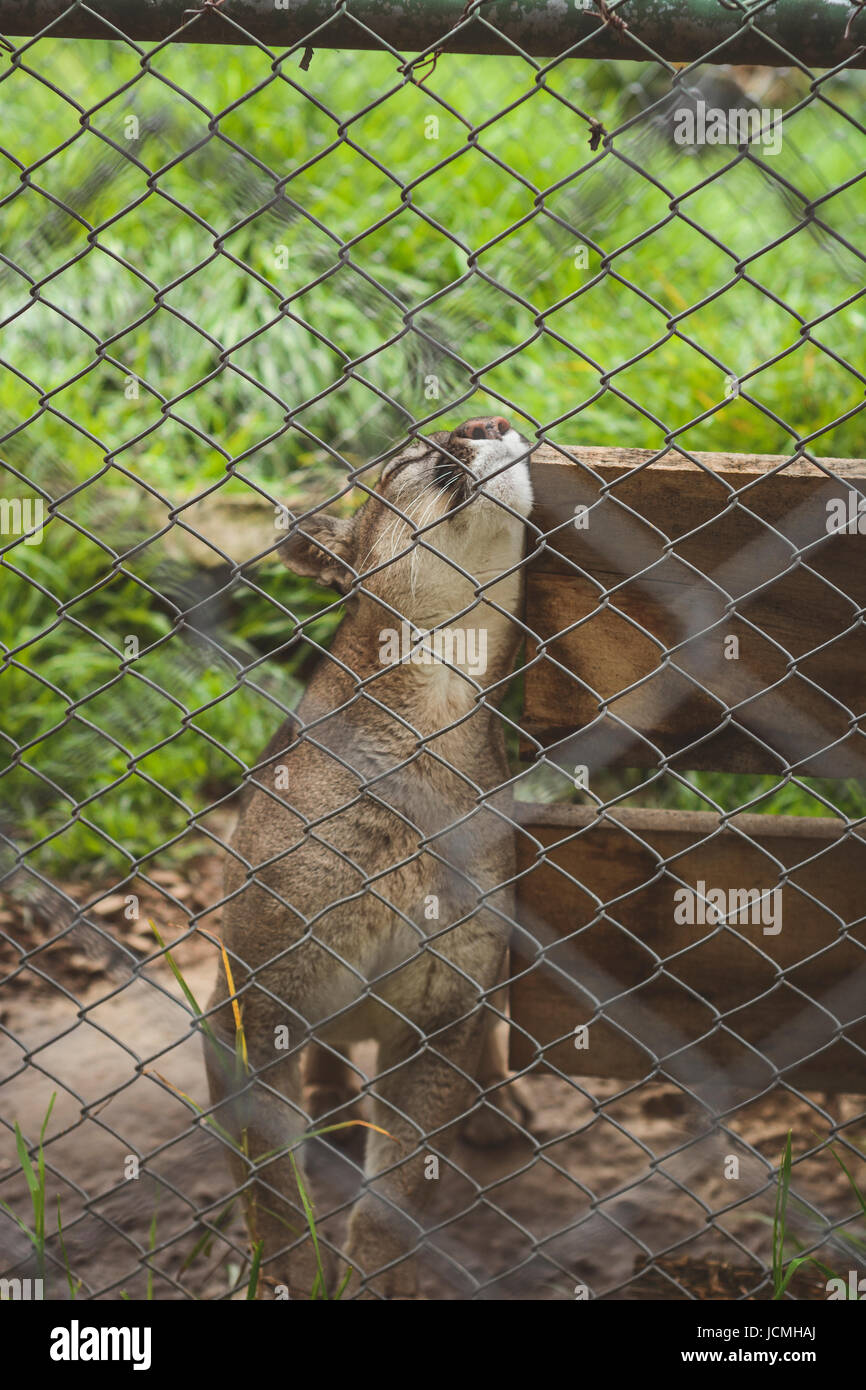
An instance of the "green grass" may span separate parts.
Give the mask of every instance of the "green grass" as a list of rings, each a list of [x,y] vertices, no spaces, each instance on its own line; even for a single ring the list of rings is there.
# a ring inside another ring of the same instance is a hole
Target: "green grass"
[[[25,1179],[30,1197],[33,1219],[33,1228],[28,1227],[23,1220],[14,1214],[5,1202],[0,1202],[0,1206],[10,1215],[34,1247],[37,1267],[37,1277],[44,1280],[46,1267],[45,1255],[46,1243],[45,1219],[47,1202],[46,1197],[46,1181],[44,1151],[44,1138],[56,1096],[56,1091],[51,1097],[40,1132],[35,1166],[30,1156],[27,1144],[16,1120],[14,1127],[16,1146],[20,1167]],[[61,1231],[59,1205],[58,1201],[58,1230]]]
[[[864,334],[860,261],[827,233],[796,230],[797,212],[751,161],[742,161],[697,192],[688,191],[729,160],[718,148],[696,158],[634,127],[615,136],[614,149],[657,176],[661,189],[620,159],[588,150],[588,125],[565,101],[616,128],[633,114],[637,64],[567,62],[539,86],[521,61],[443,56],[426,90],[402,83],[391,57],[318,52],[308,73],[287,60],[282,81],[257,49],[166,48],[145,71],[126,45],[42,39],[28,54],[29,73],[0,58],[4,248],[0,366],[3,496],[22,493],[15,469],[48,497],[65,499],[39,546],[16,545],[4,563],[0,610],[3,816],[43,873],[123,875],[154,854],[177,859],[200,845],[189,826],[251,765],[303,683],[308,655],[298,624],[326,645],[337,618],[320,592],[271,564],[193,618],[203,637],[174,620],[194,599],[195,573],[159,534],[171,510],[217,485],[228,498],[261,494],[302,507],[342,492],[347,465],[362,468],[403,434],[407,421],[506,409],[524,429],[563,443],[659,447],[670,432],[687,448],[783,453],[806,436],[817,454],[861,455],[861,418],[835,423],[862,404],[862,384],[843,364]],[[765,164],[819,205],[821,222],[856,243],[865,225],[856,186],[826,197],[863,170],[863,136],[824,103],[812,100],[792,118],[781,154]],[[809,788],[700,774],[693,793],[671,782],[650,792],[662,804],[735,806],[762,796],[758,810],[827,814]],[[821,89],[852,111],[863,94],[862,73],[842,74]],[[860,788],[831,788],[830,800],[852,815],[866,809]],[[141,657],[124,665],[126,636],[137,636]],[[786,104],[792,108],[807,86],[792,75]],[[728,373],[744,382],[739,397],[725,397]],[[239,666],[260,659],[252,680],[238,680]],[[801,321],[826,315],[809,335]]]
[[[34,1249],[38,1279],[44,1281],[46,1276],[46,1252],[47,1238],[46,1227],[47,1191],[44,1146],[45,1135],[57,1095],[56,1091],[51,1095],[40,1131],[34,1165],[27,1143],[17,1122],[13,1123],[19,1164],[27,1186],[32,1210],[32,1228],[4,1202],[0,1201],[0,1205],[29,1240]],[[83,1282],[73,1277],[65,1243],[62,1222],[61,1198],[57,1195],[57,1236],[71,1301],[75,1300]]]
[[[802,1255],[786,1258],[786,1250],[791,1243],[802,1251],[802,1243],[788,1231],[788,1208],[792,1175],[792,1131],[789,1130],[778,1173],[774,1216],[772,1223],[772,1258],[773,1300],[782,1300],[795,1274],[804,1265],[813,1265],[828,1279],[839,1279],[846,1290],[845,1297],[849,1297],[847,1274],[832,1269],[813,1255]],[[846,1230],[837,1230],[835,1235],[858,1266],[862,1264],[866,1241],[861,1236]],[[844,1162],[831,1146],[830,1151],[846,1177],[862,1214],[866,1219],[866,1199]]]

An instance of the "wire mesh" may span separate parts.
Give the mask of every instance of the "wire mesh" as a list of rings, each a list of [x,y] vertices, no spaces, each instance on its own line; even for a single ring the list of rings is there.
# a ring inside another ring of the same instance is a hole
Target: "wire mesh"
[[[560,57],[464,57],[437,46],[407,58],[343,5],[373,53],[327,53],[318,29],[285,51],[132,41],[113,25],[99,43],[39,36],[4,39],[2,435],[3,691],[3,1258],[6,1280],[43,1277],[46,1297],[214,1298],[323,1296],[379,1296],[462,1298],[770,1297],[780,1286],[771,1225],[787,1136],[796,1154],[787,1211],[793,1250],[860,1277],[856,1195],[863,1131],[862,782],[859,711],[813,675],[829,650],[856,671],[863,602],[861,552],[841,578],[821,565],[832,505],[852,542],[861,517],[863,134],[858,47],[835,69],[816,72],[772,40],[776,66],[725,66],[725,45],[684,66],[643,45],[642,61],[586,61],[564,35]],[[772,937],[782,889],[834,924],[830,945],[796,937],[785,960],[712,898],[699,869],[725,833],[764,863],[757,917]],[[704,943],[739,944],[736,1003],[719,1006],[693,985],[670,902],[690,893]],[[735,618],[782,657],[782,675],[737,698],[701,642]],[[753,616],[765,590],[790,575],[814,584],[821,640],[794,654]],[[684,475],[716,488],[710,513],[682,522],[670,474],[670,527],[639,489],[674,450]],[[746,740],[755,758],[734,768],[705,755],[661,676],[712,702],[711,730]],[[591,657],[599,617],[655,653],[644,673],[600,681]],[[574,998],[574,1028],[537,1038],[515,1001],[529,977]],[[563,1064],[599,1022],[641,1051],[641,1066]],[[756,812],[809,814],[812,837],[793,860],[768,847]],[[686,992],[708,1011],[696,1037],[645,990],[648,982]],[[744,1083],[711,1049],[722,1035],[766,1063],[770,1079]],[[26,1176],[42,1136],[49,1207],[42,1237],[30,1217]],[[739,1030],[748,1005],[777,1020],[791,1063]],[[590,715],[528,716],[553,674]],[[713,527],[733,515],[749,524],[750,545],[711,565]],[[781,475],[809,478],[823,489],[788,511],[763,505]],[[801,747],[806,685],[827,697],[839,719]],[[706,456],[726,447],[774,457],[738,482]],[[687,815],[688,843],[660,843],[642,813]],[[820,992],[801,972],[843,942],[848,953]],[[663,613],[630,605],[635,584],[669,579]],[[541,625],[531,577],[557,574],[553,620]],[[786,1296],[827,1297],[826,1277],[803,1268]],[[840,844],[853,866],[841,901],[832,880]],[[598,5],[598,24],[623,33],[622,7]],[[780,697],[770,726],[752,715],[768,691]],[[481,4],[468,3],[459,23],[492,28]],[[618,952],[644,960],[636,980],[612,966]],[[763,5],[737,5],[744,26],[760,30]],[[571,469],[558,502],[542,470]],[[592,565],[573,549],[584,528],[598,548]],[[594,598],[579,614],[568,603],[578,580]],[[299,1187],[314,1197],[317,1258]]]

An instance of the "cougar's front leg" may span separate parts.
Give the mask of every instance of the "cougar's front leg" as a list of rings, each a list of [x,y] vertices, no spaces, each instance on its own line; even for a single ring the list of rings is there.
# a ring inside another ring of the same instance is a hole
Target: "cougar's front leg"
[[[478,1095],[478,1087],[471,1079],[477,1070],[484,1029],[484,1011],[480,1010],[429,1044],[420,1044],[416,1034],[380,1047],[379,1078],[371,1088],[373,1122],[387,1135],[372,1129],[368,1135],[364,1191],[351,1213],[346,1249],[347,1262],[356,1272],[346,1291],[363,1297],[414,1298],[417,1292],[416,1252],[424,1245],[424,1213],[434,1186],[425,1173],[425,1160],[431,1153],[446,1154],[454,1140],[456,1126]]]

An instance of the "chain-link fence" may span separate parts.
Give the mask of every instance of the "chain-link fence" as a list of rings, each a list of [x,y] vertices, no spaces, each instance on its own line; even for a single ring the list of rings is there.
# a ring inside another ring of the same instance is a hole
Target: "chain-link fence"
[[[866,21],[859,5],[698,4],[443,5],[168,3],[145,15],[125,1],[0,3],[2,39],[2,617],[2,1265],[4,1297],[189,1297],[684,1298],[855,1297],[862,1271],[864,1012],[863,482],[863,62]]]

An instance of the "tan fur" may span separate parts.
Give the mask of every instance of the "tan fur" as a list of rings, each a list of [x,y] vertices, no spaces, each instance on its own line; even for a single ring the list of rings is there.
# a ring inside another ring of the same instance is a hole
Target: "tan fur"
[[[518,649],[524,523],[531,499],[526,462],[509,460],[529,449],[513,432],[490,446],[443,433],[413,444],[384,471],[377,491],[350,520],[314,515],[286,545],[286,564],[351,593],[347,615],[315,671],[296,714],[273,738],[244,797],[227,867],[224,936],[242,1005],[251,1066],[261,1079],[242,1092],[230,1076],[235,1028],[222,977],[211,1002],[212,1025],[226,1049],[207,1058],[216,1114],[253,1161],[285,1147],[307,1128],[299,1048],[315,1036],[307,1063],[308,1103],[314,1114],[333,1109],[354,1094],[343,1056],[358,1041],[375,1039],[379,1050],[369,1118],[393,1137],[367,1131],[365,1189],[352,1210],[345,1254],[372,1296],[413,1296],[417,1273],[407,1253],[419,1242],[425,1199],[424,1154],[446,1152],[454,1124],[465,1116],[477,1142],[494,1141],[506,1122],[478,1102],[482,1089],[506,1079],[503,1028],[485,1006],[505,970],[510,914],[514,855],[507,794],[484,797],[508,778],[501,722],[495,712]],[[252,1233],[264,1242],[266,1273],[299,1296],[309,1296],[314,1264],[290,1162],[283,1156],[258,1165]],[[440,663],[382,665],[382,629],[399,628],[402,617],[424,632],[441,623],[487,630],[487,670],[474,681]],[[519,1099],[500,1094],[500,1111],[525,1120]],[[287,1024],[293,1044],[287,1053],[275,1047],[275,1029]],[[249,1180],[249,1163],[234,1157],[237,1183]],[[439,900],[438,920],[424,915],[433,894]],[[277,788],[278,767],[289,785]]]

